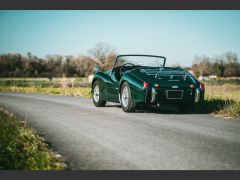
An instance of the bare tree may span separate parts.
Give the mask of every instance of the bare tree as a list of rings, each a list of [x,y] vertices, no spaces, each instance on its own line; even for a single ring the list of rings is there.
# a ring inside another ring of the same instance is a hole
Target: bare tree
[[[193,62],[194,64],[192,65],[192,69],[194,73],[198,76],[204,76],[212,74],[214,72],[212,63],[211,62],[211,58],[204,55],[202,56],[195,56]]]
[[[236,53],[229,51],[230,52],[226,52],[225,55],[227,60],[229,64],[234,64],[238,62],[238,57]]]
[[[238,76],[240,71],[240,69],[238,61],[238,57],[236,53],[232,52],[227,52],[226,54],[225,52],[226,61],[228,62],[226,66],[226,70],[225,71],[227,76]]]
[[[89,54],[92,55],[95,60],[96,63],[103,69],[107,68],[108,66],[109,68],[109,63],[112,63],[113,59],[116,55],[115,50],[112,48],[111,48],[109,44],[101,42],[99,42],[96,46],[88,51]]]
[[[225,61],[223,56],[220,56],[216,57],[215,61],[213,66],[214,66],[218,75],[220,75],[220,77],[223,77],[225,72],[226,66],[225,68],[226,64],[226,61]]]
[[[105,61],[104,67],[105,69],[109,69],[112,68],[112,67],[117,55],[116,56],[116,52],[112,50],[107,56],[106,59],[106,63]]]

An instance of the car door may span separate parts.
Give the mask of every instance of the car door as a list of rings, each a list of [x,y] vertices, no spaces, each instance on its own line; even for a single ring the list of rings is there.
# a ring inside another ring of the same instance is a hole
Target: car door
[[[111,71],[110,70],[109,75],[111,79],[112,80],[108,83],[107,87],[108,85],[107,90],[108,100],[114,102],[119,102],[118,91],[119,86],[119,82],[116,78],[115,73],[115,71]]]

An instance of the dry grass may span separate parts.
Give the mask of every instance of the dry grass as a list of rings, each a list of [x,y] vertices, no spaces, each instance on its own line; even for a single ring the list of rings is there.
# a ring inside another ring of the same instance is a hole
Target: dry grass
[[[236,101],[240,101],[240,85],[224,84],[220,85],[206,84],[206,95],[210,97],[210,98],[225,99],[230,99]]]
[[[91,89],[88,87],[68,87],[64,88],[46,87],[34,87],[36,86],[28,87],[27,87],[9,86],[0,86],[0,91],[5,92],[13,92],[28,93],[32,93],[47,94],[58,95],[75,96],[79,96],[89,98],[91,97]]]
[[[32,86],[37,87],[89,87],[91,83],[89,82],[87,78],[76,78],[72,77],[74,78],[54,78],[50,81],[46,78],[0,78],[0,86],[9,86],[26,87]]]
[[[223,115],[222,116],[234,117],[240,119],[240,85],[227,84],[215,85],[211,84],[207,84],[206,87],[205,110],[207,108],[211,113],[211,109],[215,114]]]

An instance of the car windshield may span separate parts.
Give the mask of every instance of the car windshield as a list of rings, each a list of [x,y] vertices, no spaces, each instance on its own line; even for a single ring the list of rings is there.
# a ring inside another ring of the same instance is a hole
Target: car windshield
[[[126,66],[129,65],[129,66],[134,65],[139,66],[156,67],[164,67],[166,57],[157,56],[139,55],[121,55],[123,56],[118,56],[118,58],[117,58],[114,66],[115,68],[126,64]]]

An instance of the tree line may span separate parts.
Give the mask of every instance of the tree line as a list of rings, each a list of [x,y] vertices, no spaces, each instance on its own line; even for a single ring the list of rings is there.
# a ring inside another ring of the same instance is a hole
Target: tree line
[[[111,68],[116,57],[116,53],[114,49],[109,46],[108,44],[100,42],[93,48],[88,51],[88,55],[72,56],[48,55],[44,58],[40,58],[30,53],[23,55],[18,53],[0,54],[0,77],[86,77],[89,75],[94,73],[94,68],[97,64],[102,70],[106,70]],[[191,67],[186,69],[191,69],[196,76],[201,76],[215,75],[219,77],[223,77],[240,76],[240,65],[238,57],[236,53],[232,52],[227,52],[225,53],[214,57],[202,56],[195,56]]]
[[[115,51],[107,44],[103,43],[98,43],[94,48],[90,49],[88,53],[90,55],[70,56],[52,55],[48,55],[44,58],[40,58],[30,53],[23,55],[19,53],[15,53],[1,54],[0,57],[0,77],[85,77],[90,74],[94,73],[94,68],[97,64],[103,71],[111,67],[116,55]]]
[[[206,55],[200,56],[195,56],[193,62],[191,69],[197,77],[198,76],[204,76],[215,75],[219,77],[239,77],[240,75],[240,63],[238,57],[238,55],[234,52],[229,51],[221,55],[218,55],[214,57],[204,56]]]

